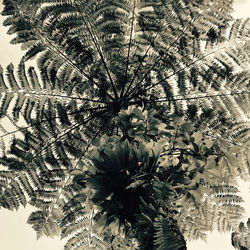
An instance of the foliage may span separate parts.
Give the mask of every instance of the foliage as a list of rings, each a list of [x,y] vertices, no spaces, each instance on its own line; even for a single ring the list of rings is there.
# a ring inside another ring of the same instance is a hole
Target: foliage
[[[231,239],[232,237],[232,245],[235,249],[246,250],[250,248],[249,236],[250,220],[249,218],[247,222],[247,228],[243,222],[240,222],[238,229],[236,231],[232,232]]]
[[[249,20],[233,20],[230,14],[232,7],[231,1],[139,0],[97,0],[42,0],[36,1],[4,0],[4,25],[9,26],[8,33],[17,35],[10,43],[20,44],[26,51],[18,67],[16,77],[13,64],[8,65],[5,78],[1,69],[0,81],[1,97],[0,101],[1,139],[0,206],[9,209],[16,209],[29,203],[38,209],[30,215],[28,221],[37,233],[37,237],[60,235],[68,239],[64,249],[186,249],[185,239],[204,238],[206,232],[216,227],[220,231],[227,231],[235,228],[243,212],[241,197],[237,195],[237,177],[249,179],[249,74],[247,66],[249,62]],[[32,67],[25,69],[25,62],[37,56],[37,70]]]

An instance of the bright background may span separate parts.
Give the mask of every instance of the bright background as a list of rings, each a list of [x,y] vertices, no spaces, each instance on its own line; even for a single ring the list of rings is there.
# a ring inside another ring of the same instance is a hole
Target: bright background
[[[9,211],[4,209],[0,209],[0,250],[62,250],[65,243],[65,241],[61,241],[57,238],[52,239],[43,237],[37,240],[34,232],[30,225],[26,224],[27,219],[29,215],[34,209],[28,206],[26,208],[22,208],[17,211]],[[11,62],[16,66],[21,58],[22,52],[19,45],[9,45],[10,37],[6,35],[7,29],[2,26],[3,19],[0,15],[0,64],[4,69]],[[235,250],[231,245],[231,233],[223,234],[216,232],[214,232],[208,235],[207,242],[201,241],[193,241],[188,244],[188,250]],[[250,17],[250,0],[235,0],[235,10],[234,17]],[[247,183],[240,182],[240,190],[242,191],[242,195],[245,201],[245,208],[247,212],[243,221],[246,222],[248,217],[250,217],[250,203],[249,184]],[[2,10],[2,4],[0,1],[0,10]]]

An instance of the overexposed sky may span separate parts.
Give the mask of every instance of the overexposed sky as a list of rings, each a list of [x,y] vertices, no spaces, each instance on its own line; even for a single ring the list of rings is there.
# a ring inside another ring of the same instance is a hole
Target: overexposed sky
[[[234,5],[235,11],[233,15],[236,18],[245,18],[250,17],[250,0],[234,0]]]
[[[26,209],[22,208],[14,212],[2,209],[0,209],[0,250],[62,250],[65,242],[58,239],[42,238],[36,241],[36,235],[30,225],[26,224],[27,219],[31,211],[35,210],[28,206]],[[9,44],[10,36],[5,35],[7,30],[2,24],[3,19],[0,15],[0,63],[4,69],[11,62],[15,65],[17,65],[23,52],[20,49],[19,45],[14,46]],[[215,232],[208,235],[207,242],[199,241],[193,241],[188,244],[188,250],[235,250],[231,245],[230,234],[222,234]],[[235,7],[236,11],[233,15],[238,18],[243,17],[250,17],[250,0],[235,0]],[[244,220],[245,222],[250,214],[250,205],[249,184],[241,182],[240,187],[243,192],[244,199],[246,202],[245,207],[248,213]],[[2,9],[1,0],[0,1],[0,10]]]
[[[0,250],[62,250],[65,243],[65,241],[61,241],[58,237],[53,239],[46,237],[41,237],[38,241],[36,238],[36,234],[32,227],[26,223],[27,219],[31,212],[36,209],[29,207],[27,208],[21,208],[17,211],[11,211],[4,209],[0,209]]]

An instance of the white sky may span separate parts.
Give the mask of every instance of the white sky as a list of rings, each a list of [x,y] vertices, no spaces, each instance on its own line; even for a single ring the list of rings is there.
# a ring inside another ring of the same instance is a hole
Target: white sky
[[[25,208],[27,209],[22,208],[14,212],[2,209],[0,209],[0,250],[62,250],[65,243],[57,238],[53,239],[43,237],[37,241],[35,232],[34,232],[30,225],[26,224],[27,218],[33,209],[30,207]],[[0,15],[0,64],[4,69],[11,62],[16,66],[22,54],[19,44],[14,46],[9,44],[10,36],[5,35],[7,29],[2,26],[3,19]],[[193,241],[188,244],[188,250],[235,250],[231,245],[231,239],[230,241],[231,234],[222,234],[215,232],[207,236],[207,243],[202,241]],[[235,7],[236,11],[234,14],[235,17],[250,17],[250,0],[235,0]],[[250,214],[250,205],[249,184],[241,182],[240,187],[243,192],[244,199],[246,202],[245,207],[248,214],[244,220],[245,222]],[[1,2],[0,4],[0,10],[2,9]]]

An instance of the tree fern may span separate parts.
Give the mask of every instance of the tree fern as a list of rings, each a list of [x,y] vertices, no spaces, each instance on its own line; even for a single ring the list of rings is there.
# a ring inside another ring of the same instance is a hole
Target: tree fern
[[[60,233],[62,238],[70,237],[64,249],[119,249],[131,247],[143,249],[185,249],[185,241],[182,234],[187,238],[204,237],[205,232],[216,227],[221,231],[229,230],[235,226],[243,211],[240,205],[241,199],[235,190],[236,177],[249,178],[249,151],[248,147],[249,121],[249,74],[245,65],[249,64],[249,20],[235,20],[231,17],[232,1],[186,1],[182,0],[132,1],[53,0],[29,1],[4,0],[4,25],[9,26],[8,33],[17,35],[10,43],[20,44],[26,51],[18,67],[16,78],[12,63],[7,68],[5,77],[0,69],[1,109],[1,121],[9,120],[14,129],[1,125],[1,166],[5,169],[0,172],[1,207],[15,209],[28,203],[38,208],[28,219],[39,237],[43,235],[52,236]],[[37,69],[30,67],[26,72],[25,62],[37,55]],[[2,139],[13,136],[10,145]]]

